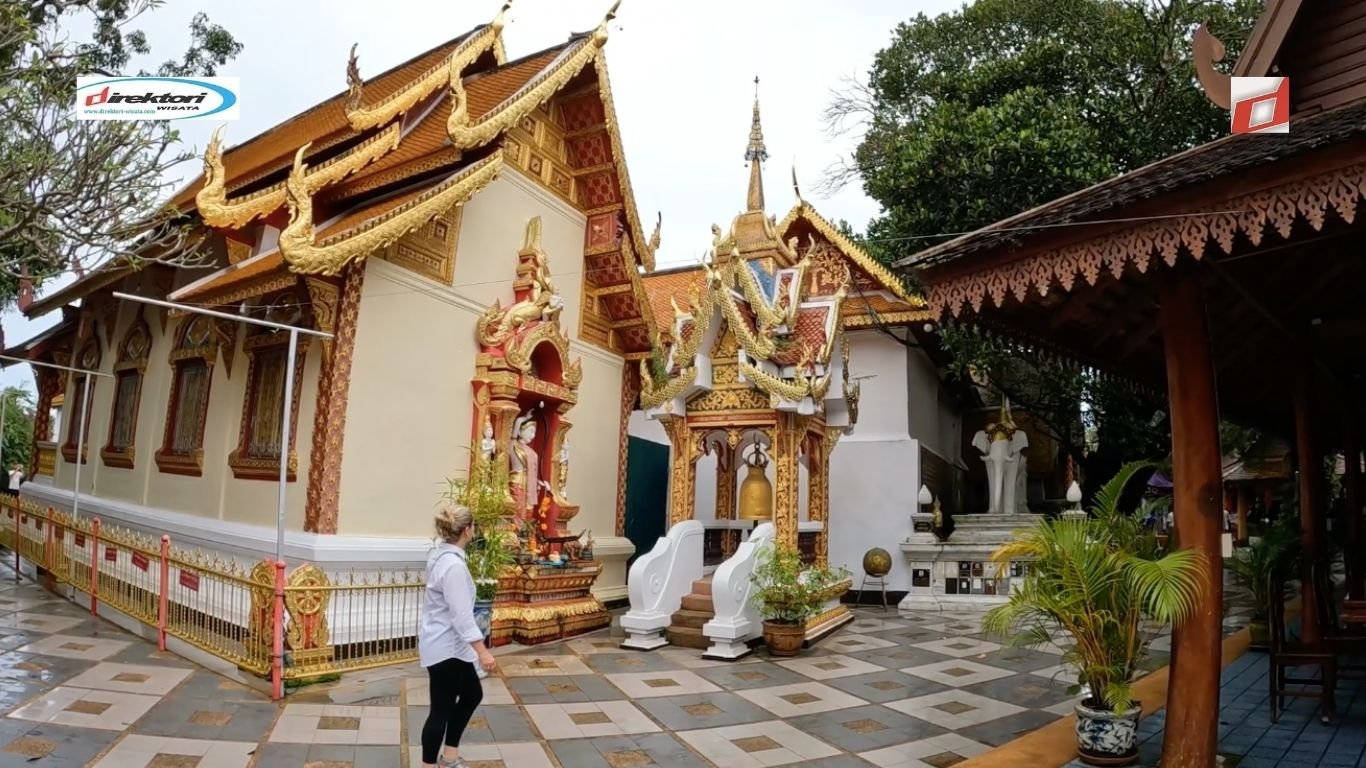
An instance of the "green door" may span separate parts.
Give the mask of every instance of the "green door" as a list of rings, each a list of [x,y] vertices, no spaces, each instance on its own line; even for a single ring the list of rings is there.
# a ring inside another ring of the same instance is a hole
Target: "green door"
[[[635,545],[636,553],[631,559],[652,549],[659,538],[665,535],[667,524],[668,474],[670,447],[637,437],[629,437],[627,463],[627,486],[625,520],[625,535]]]

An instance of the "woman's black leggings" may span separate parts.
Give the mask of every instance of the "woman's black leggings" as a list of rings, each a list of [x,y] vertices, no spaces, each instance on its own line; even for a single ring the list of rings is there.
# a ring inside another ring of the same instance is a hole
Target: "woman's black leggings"
[[[450,747],[458,747],[462,736],[475,710],[482,700],[482,686],[473,663],[451,657],[428,668],[430,683],[430,711],[421,733],[422,749],[422,760],[424,764],[435,764],[443,742]]]

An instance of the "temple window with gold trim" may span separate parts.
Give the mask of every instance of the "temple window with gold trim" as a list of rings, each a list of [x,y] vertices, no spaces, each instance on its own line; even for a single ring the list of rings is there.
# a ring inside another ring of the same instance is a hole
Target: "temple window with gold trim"
[[[163,446],[155,457],[162,472],[195,475],[202,474],[202,453],[211,386],[213,364],[217,349],[212,321],[205,316],[196,315],[183,318],[171,360],[173,375]]]
[[[247,387],[244,396],[238,445],[229,458],[229,464],[236,478],[278,480],[283,438],[282,429],[288,361],[288,333],[258,327],[246,337],[243,347],[248,357]],[[293,325],[298,324],[303,320],[295,292],[285,291],[262,303],[263,315],[270,321]],[[297,460],[293,454],[298,429],[291,429],[289,480],[294,480]],[[301,344],[296,354],[296,372],[302,368],[306,346]],[[302,376],[296,374],[292,396],[297,400],[302,384]],[[293,420],[297,422],[298,408],[292,411]]]
[[[82,464],[87,460],[91,416],[94,409],[94,393],[92,392],[88,400],[85,395],[85,388],[90,385],[91,376],[84,374],[72,374],[72,406],[66,429],[66,438],[62,448],[63,458],[69,462],[75,462],[78,448],[78,429],[84,422],[84,432],[85,448],[81,456]],[[78,366],[85,370],[97,370],[101,359],[99,342],[91,337],[82,347],[77,362]],[[85,420],[80,417],[79,410],[85,404]]]
[[[107,442],[101,452],[102,460],[107,466],[132,468],[134,458],[134,447],[142,386],[151,345],[151,334],[146,324],[139,315],[128,329],[120,343],[118,357],[115,367],[115,383],[109,431]]]

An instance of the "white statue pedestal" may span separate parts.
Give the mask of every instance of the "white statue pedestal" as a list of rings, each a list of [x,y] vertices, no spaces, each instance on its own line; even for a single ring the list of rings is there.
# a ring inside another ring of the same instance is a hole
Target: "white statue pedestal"
[[[912,570],[912,586],[899,605],[899,610],[922,611],[983,611],[1005,602],[1013,586],[1027,570],[1027,563],[1017,562],[1004,569],[990,559],[999,546],[1012,540],[1016,531],[1034,525],[1039,518],[1032,514],[997,514],[958,515],[953,518],[955,527],[948,541],[941,542],[931,533],[915,532],[900,547]],[[914,523],[922,515],[912,515]]]

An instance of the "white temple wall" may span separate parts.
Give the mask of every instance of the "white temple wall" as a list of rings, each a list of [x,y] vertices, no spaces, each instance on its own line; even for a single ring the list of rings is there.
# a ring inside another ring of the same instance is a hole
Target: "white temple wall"
[[[560,323],[572,340],[577,336],[585,217],[510,169],[466,206],[461,217],[453,286],[445,286],[379,259],[368,262],[355,344],[344,447],[338,533],[350,535],[431,538],[431,521],[447,479],[467,469],[473,407],[471,381],[475,374],[477,317],[496,300],[509,307],[517,261],[530,217],[542,217],[542,246],[549,258],[553,280],[566,300]],[[622,358],[576,340],[571,342],[571,357],[581,360],[583,375],[576,404],[566,417],[571,423],[568,498],[581,509],[570,525],[572,531],[592,529],[600,559],[620,548],[615,536]],[[621,563],[608,562],[594,590],[607,599],[625,583]]]
[[[893,569],[888,576],[888,591],[904,591],[910,589],[911,573],[905,559],[897,555],[896,547],[912,533],[910,518],[920,483],[919,442],[912,438],[864,440],[856,434],[842,438],[831,456],[829,542],[829,561],[832,567],[842,565],[848,568],[857,587],[863,576],[862,557],[869,548],[880,547],[892,554]]]

